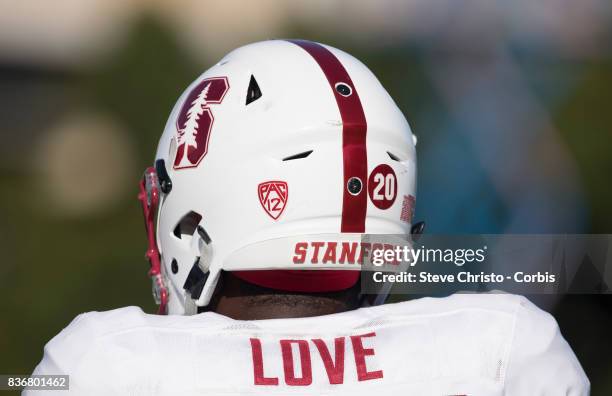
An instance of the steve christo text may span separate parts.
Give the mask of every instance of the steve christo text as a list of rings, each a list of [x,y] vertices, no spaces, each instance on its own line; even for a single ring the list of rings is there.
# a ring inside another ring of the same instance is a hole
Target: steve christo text
[[[375,283],[432,283],[437,284],[446,283],[450,284],[455,283],[502,283],[506,282],[527,283],[552,283],[556,282],[556,275],[546,272],[526,273],[521,270],[509,275],[496,273],[492,272],[486,273],[482,271],[475,273],[467,271],[462,271],[455,274],[443,274],[433,273],[426,271],[421,271],[417,273],[407,272],[385,273],[381,271],[372,272],[372,278]]]

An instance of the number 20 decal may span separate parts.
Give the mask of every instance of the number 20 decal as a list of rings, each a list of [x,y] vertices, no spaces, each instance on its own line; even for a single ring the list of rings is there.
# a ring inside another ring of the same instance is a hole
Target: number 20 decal
[[[381,164],[376,167],[370,174],[368,182],[368,190],[369,196],[372,202],[377,208],[385,210],[392,206],[397,196],[397,179],[394,170],[389,165]]]

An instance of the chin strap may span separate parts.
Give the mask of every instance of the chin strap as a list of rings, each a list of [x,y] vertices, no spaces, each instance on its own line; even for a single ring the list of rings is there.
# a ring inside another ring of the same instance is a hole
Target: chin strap
[[[154,221],[160,199],[159,194],[159,184],[156,171],[153,167],[149,167],[145,171],[143,178],[140,182],[138,198],[142,205],[148,242],[148,247],[145,256],[148,260],[150,264],[150,269],[148,273],[152,280],[152,286],[153,296],[157,304],[159,305],[158,314],[167,314],[168,292],[161,269],[160,253],[156,242]]]

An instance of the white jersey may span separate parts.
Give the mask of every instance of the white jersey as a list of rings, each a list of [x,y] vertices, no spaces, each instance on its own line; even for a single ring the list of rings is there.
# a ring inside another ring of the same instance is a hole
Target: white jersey
[[[561,335],[554,319],[521,296],[502,294],[472,295],[465,294],[442,298],[427,298],[311,318],[238,321],[213,313],[204,313],[192,316],[162,316],[145,314],[137,307],[82,314],[46,345],[43,359],[33,374],[68,374],[71,394],[104,395],[280,395],[515,395],[588,395],[590,384],[574,354]]]

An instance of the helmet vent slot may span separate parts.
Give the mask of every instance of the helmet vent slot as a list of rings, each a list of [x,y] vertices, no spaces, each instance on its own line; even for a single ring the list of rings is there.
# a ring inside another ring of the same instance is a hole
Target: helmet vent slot
[[[387,152],[388,156],[393,160],[396,161],[400,162],[400,161],[399,157],[392,153],[388,151]]]
[[[246,105],[248,105],[253,102],[260,98],[262,95],[262,93],[260,89],[258,84],[253,75],[252,74],[250,80],[249,85],[247,91],[246,101]]]
[[[181,219],[174,228],[173,233],[177,238],[182,239],[186,237],[192,237],[196,231],[198,225],[202,218],[202,216],[194,211],[191,211],[181,218]]]
[[[296,154],[283,158],[283,161],[289,161],[298,159],[302,159],[308,157],[313,151],[314,150],[311,150]]]

